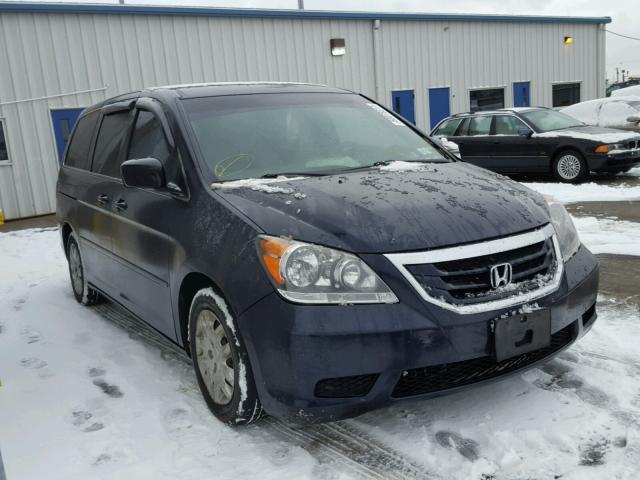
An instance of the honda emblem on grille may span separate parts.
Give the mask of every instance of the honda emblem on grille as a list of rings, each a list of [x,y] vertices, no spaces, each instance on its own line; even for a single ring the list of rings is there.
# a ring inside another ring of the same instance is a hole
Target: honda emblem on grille
[[[505,263],[492,266],[490,270],[490,279],[492,288],[496,289],[496,288],[509,285],[512,281],[512,265],[509,263]]]

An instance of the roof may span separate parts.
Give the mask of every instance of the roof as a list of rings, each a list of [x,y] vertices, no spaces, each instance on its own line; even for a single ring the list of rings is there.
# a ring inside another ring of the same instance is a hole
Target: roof
[[[182,98],[193,98],[232,95],[239,95],[269,93],[339,93],[343,94],[352,92],[346,90],[319,84],[286,82],[219,82],[217,83],[187,84],[183,85],[174,85],[153,87],[146,90],[150,91],[173,90]]]
[[[0,12],[98,14],[197,16],[226,17],[253,17],[366,20],[435,21],[498,22],[556,23],[607,24],[611,22],[611,17],[544,16],[518,15],[456,14],[434,13],[405,13],[330,11],[258,9],[246,9],[203,7],[103,4],[73,3],[6,2],[0,2]]]

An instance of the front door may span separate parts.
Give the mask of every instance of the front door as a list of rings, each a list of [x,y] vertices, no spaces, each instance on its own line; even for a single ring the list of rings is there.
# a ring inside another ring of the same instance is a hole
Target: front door
[[[173,194],[167,189],[154,189],[122,186],[114,202],[115,217],[113,223],[113,247],[119,263],[118,277],[121,281],[120,302],[168,337],[175,339],[176,333],[173,318],[170,285],[170,273],[179,248],[175,240],[175,220],[181,217],[187,204],[176,192],[186,191],[183,173],[179,159],[164,129],[160,109],[152,108],[155,103],[148,99],[138,100],[138,108],[125,159],[155,158],[164,165],[167,185],[171,185]]]
[[[526,81],[527,82],[517,82],[513,83],[513,91],[514,107],[530,107],[530,82]]]
[[[56,109],[51,111],[52,123],[57,150],[59,163],[62,164],[63,156],[71,133],[81,113],[85,109],[81,108],[67,108],[63,109]]]
[[[403,117],[408,121],[415,124],[415,109],[414,102],[415,96],[413,90],[392,91],[392,101],[393,111]]]
[[[443,88],[433,88],[429,89],[429,101],[430,123],[430,128],[432,129],[443,119],[450,115],[450,94],[448,86]]]
[[[524,131],[530,131],[529,127],[514,115],[495,115],[492,134],[492,159],[488,167],[496,171],[504,173],[519,173],[542,172],[549,171],[549,159],[545,152],[545,145],[549,139],[537,138],[527,135],[523,135]]]

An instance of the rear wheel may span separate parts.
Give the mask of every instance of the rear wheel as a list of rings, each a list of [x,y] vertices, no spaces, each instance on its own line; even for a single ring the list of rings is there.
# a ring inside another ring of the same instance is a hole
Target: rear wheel
[[[82,304],[87,306],[94,305],[100,302],[103,297],[95,290],[89,286],[85,274],[84,266],[78,243],[73,233],[69,237],[67,243],[67,254],[71,283],[74,295],[77,301]]]
[[[557,179],[563,182],[576,183],[583,181],[586,179],[589,173],[588,167],[582,156],[578,152],[569,150],[558,153],[554,162],[554,173]]]
[[[259,401],[248,356],[240,338],[236,333],[236,326],[223,299],[209,287],[196,293],[189,312],[189,344],[196,375],[200,389],[209,408],[218,419],[230,425],[245,425],[258,420],[262,414],[262,408]]]

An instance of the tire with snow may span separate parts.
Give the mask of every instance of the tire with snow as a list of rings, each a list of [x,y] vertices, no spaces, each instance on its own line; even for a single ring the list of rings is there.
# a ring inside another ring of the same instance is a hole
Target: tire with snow
[[[74,295],[77,301],[83,305],[88,306],[94,305],[101,302],[103,298],[98,292],[89,286],[85,275],[85,271],[79,246],[74,234],[70,233],[66,246],[67,252],[67,256],[71,283]]]
[[[589,176],[589,170],[587,164],[581,154],[572,150],[564,150],[556,155],[553,165],[553,172],[556,178],[561,182],[574,183],[578,183],[583,181]]]
[[[236,324],[223,298],[210,287],[197,292],[193,299],[189,313],[189,345],[199,387],[209,408],[218,419],[229,425],[246,425],[258,420],[262,414],[262,408],[258,396],[249,360],[241,339],[237,332]]]

